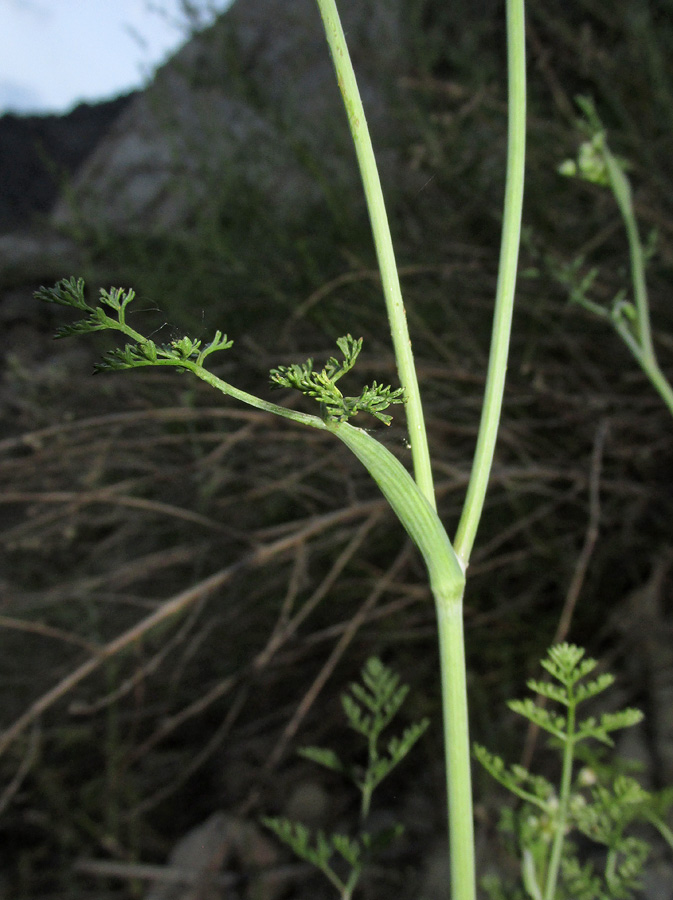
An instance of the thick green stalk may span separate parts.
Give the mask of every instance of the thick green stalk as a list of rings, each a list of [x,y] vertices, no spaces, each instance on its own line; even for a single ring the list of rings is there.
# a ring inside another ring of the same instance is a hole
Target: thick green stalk
[[[333,423],[327,427],[347,445],[369,471],[405,528],[420,550],[426,564],[437,611],[441,674],[443,721],[444,728],[451,868],[452,900],[475,900],[475,871],[471,764],[463,622],[464,570],[434,509],[428,504],[408,472],[386,448],[365,432],[346,424]]]
[[[448,590],[439,590],[433,586],[437,615],[439,639],[448,808],[451,884],[451,900],[474,900],[476,892],[472,783],[465,650],[463,627],[463,591],[455,587]]]
[[[501,410],[509,342],[520,233],[525,145],[525,56],[523,0],[507,0],[510,121],[503,235],[492,343],[483,413],[472,476],[458,534],[460,553],[457,567],[453,549],[446,536],[425,542],[423,531],[415,536],[381,482],[379,484],[424,555],[437,608],[441,661],[451,856],[452,900],[473,900],[476,894],[468,719],[462,611],[464,572],[472,547],[485,496]],[[434,504],[428,453],[417,382],[380,185],[359,94],[334,0],[318,0],[359,160],[379,258],[401,383],[407,392],[408,416],[416,479],[424,495]],[[376,478],[371,455],[377,452],[353,429],[341,429],[341,436]],[[451,549],[449,554],[439,550],[443,543]]]
[[[346,110],[363,183],[376,250],[401,386],[405,389],[407,419],[415,479],[429,503],[436,506],[426,431],[420,393],[390,230],[376,162],[356,79],[341,24],[335,0],[317,0]]]
[[[476,894],[468,714],[462,608],[464,574],[483,507],[502,404],[509,343],[520,234],[525,146],[525,53],[523,0],[507,0],[508,74],[510,112],[504,222],[491,351],[483,412],[473,470],[458,533],[461,553],[457,556],[434,511],[435,501],[422,409],[397,271],[379,178],[357,85],[334,0],[317,0],[346,108],[361,171],[377,251],[400,379],[406,393],[409,429],[416,480],[421,494],[404,468],[370,436],[345,424],[328,426],[364,463],[423,554],[428,570],[438,616],[449,807],[452,900],[473,900]]]
[[[489,479],[502,406],[509,346],[520,238],[524,180],[526,105],[526,89],[524,0],[507,0],[508,86],[509,120],[506,186],[499,270],[488,371],[476,450],[464,507],[454,542],[455,551],[465,566],[468,563],[482,511]]]

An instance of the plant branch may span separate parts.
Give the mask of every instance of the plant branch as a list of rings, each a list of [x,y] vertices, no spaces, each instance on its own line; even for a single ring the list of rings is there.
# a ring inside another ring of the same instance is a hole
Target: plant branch
[[[508,88],[509,119],[506,187],[499,271],[487,378],[476,450],[464,507],[454,542],[455,551],[465,567],[468,563],[482,511],[491,470],[502,406],[510,338],[520,238],[524,181],[526,114],[526,71],[524,15],[524,0],[507,0]]]
[[[387,214],[372,144],[356,79],[336,5],[335,0],[317,0],[347,114],[364,188],[376,250],[400,381],[405,394],[407,419],[415,479],[423,495],[432,506],[436,506],[428,445],[420,393]]]

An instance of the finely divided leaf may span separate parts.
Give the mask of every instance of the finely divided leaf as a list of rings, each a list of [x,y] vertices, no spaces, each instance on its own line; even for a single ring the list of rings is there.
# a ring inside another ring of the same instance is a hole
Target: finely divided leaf
[[[348,774],[348,770],[341,761],[335,752],[327,748],[315,747],[311,746],[298,749],[299,755],[320,765],[331,770],[344,774]]]

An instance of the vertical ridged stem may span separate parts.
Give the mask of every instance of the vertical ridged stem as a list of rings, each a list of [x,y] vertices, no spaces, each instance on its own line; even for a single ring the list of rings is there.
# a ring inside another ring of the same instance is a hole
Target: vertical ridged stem
[[[432,506],[436,506],[428,445],[421,399],[388,219],[373,148],[357,83],[337,9],[335,0],[317,0],[347,114],[362,179],[376,250],[400,382],[405,391],[407,419],[415,479],[425,497]]]
[[[502,407],[507,366],[520,238],[524,180],[526,108],[526,88],[524,0],[507,0],[508,96],[509,109],[507,171],[500,260],[488,370],[477,444],[466,499],[454,543],[455,552],[466,566],[469,559],[482,512],[490,474]]]
[[[448,808],[449,839],[452,900],[474,900],[476,892],[472,787],[465,653],[463,626],[463,609],[462,594],[452,595],[434,590],[438,624],[442,689],[442,698]]]

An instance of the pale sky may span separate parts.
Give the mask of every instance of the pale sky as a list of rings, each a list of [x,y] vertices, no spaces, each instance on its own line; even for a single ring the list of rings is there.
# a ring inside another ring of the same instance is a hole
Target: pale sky
[[[189,34],[184,0],[0,0],[0,112],[68,112],[77,102],[107,99],[142,85],[156,67],[183,43]],[[199,11],[201,24],[208,24],[215,12],[227,7],[232,0],[193,0],[189,5]]]

